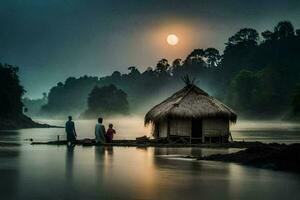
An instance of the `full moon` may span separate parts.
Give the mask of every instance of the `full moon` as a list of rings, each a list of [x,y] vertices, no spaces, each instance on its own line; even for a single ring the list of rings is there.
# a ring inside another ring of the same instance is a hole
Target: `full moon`
[[[179,40],[177,36],[174,34],[170,34],[169,36],[168,34],[167,41],[169,45],[176,45],[177,44]]]

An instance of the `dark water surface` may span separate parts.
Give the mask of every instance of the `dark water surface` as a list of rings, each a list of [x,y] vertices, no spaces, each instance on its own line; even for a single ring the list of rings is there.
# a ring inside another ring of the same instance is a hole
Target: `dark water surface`
[[[260,169],[227,163],[206,161],[199,161],[188,159],[179,159],[177,155],[206,155],[216,153],[225,153],[237,151],[234,149],[182,148],[134,148],[118,147],[110,148],[77,146],[73,148],[64,146],[33,146],[23,139],[30,138],[44,141],[56,138],[57,133],[63,137],[63,129],[26,129],[17,131],[1,131],[0,136],[0,141],[21,143],[21,146],[0,146],[0,199],[140,199],[252,199],[300,199],[300,175],[291,173]],[[242,125],[243,129],[233,131],[234,136],[250,140],[257,138],[267,141],[299,141],[299,133],[297,128],[288,131],[278,130],[275,125],[275,130],[266,130],[269,126],[264,128],[260,131]],[[128,122],[119,123],[115,122],[118,133],[118,138],[132,138],[144,134],[149,130],[138,126],[126,129]],[[93,121],[82,121],[77,123],[78,132],[81,138],[93,136]]]

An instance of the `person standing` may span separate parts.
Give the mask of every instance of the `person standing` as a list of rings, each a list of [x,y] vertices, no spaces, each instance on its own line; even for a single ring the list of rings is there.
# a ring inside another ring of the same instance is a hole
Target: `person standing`
[[[108,143],[112,143],[114,134],[116,134],[115,128],[114,130],[113,128],[113,124],[109,124],[109,127],[106,133],[106,139]]]
[[[103,121],[103,118],[99,117],[98,120],[98,122],[95,127],[95,142],[97,143],[101,143],[101,144],[105,143],[105,128],[103,124],[102,125]]]
[[[73,144],[76,143],[76,138],[77,136],[75,128],[75,124],[72,120],[72,116],[70,116],[69,115],[68,120],[65,125],[65,129],[67,136],[67,141],[69,145],[69,143]]]

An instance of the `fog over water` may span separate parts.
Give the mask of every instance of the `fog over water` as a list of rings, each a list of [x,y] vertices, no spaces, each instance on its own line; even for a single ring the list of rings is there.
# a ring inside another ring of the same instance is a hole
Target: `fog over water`
[[[231,124],[231,132],[234,139],[238,141],[258,141],[270,143],[270,142],[287,143],[293,143],[300,142],[300,124],[296,123],[277,121],[279,120],[269,121],[256,121],[238,120],[236,124]],[[119,117],[104,119],[104,124],[107,128],[109,123],[113,123],[117,133],[115,137],[117,139],[134,139],[137,137],[145,135],[151,137],[151,126],[144,127],[144,121],[143,116],[139,115],[133,116]],[[96,123],[96,119],[94,120],[76,120],[75,118],[76,127],[79,138],[94,138],[94,127]],[[35,119],[38,121],[43,123],[47,123],[57,125],[64,125],[65,121],[63,120],[47,120]],[[56,139],[56,135],[60,135],[61,139],[65,137],[64,129],[59,129],[55,130],[48,130],[53,133],[53,139]],[[32,136],[32,138],[40,136]]]

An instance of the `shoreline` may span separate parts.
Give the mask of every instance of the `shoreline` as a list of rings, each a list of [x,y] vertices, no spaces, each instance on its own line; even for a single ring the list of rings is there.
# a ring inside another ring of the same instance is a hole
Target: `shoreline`
[[[0,117],[0,129],[1,131],[10,130],[15,130],[29,128],[63,128],[65,127],[52,125],[46,124],[42,124],[34,121],[29,117],[25,115],[21,114],[20,115],[14,116],[12,116]]]
[[[289,144],[289,145],[284,144],[270,143],[272,144],[267,144],[249,147],[244,150],[239,151],[234,153],[224,154],[215,154],[207,156],[197,157],[193,157],[199,160],[216,161],[227,162],[231,162],[247,166],[251,166],[259,168],[275,170],[288,171],[298,173],[300,173],[300,169],[299,165],[300,161],[300,143]]]

